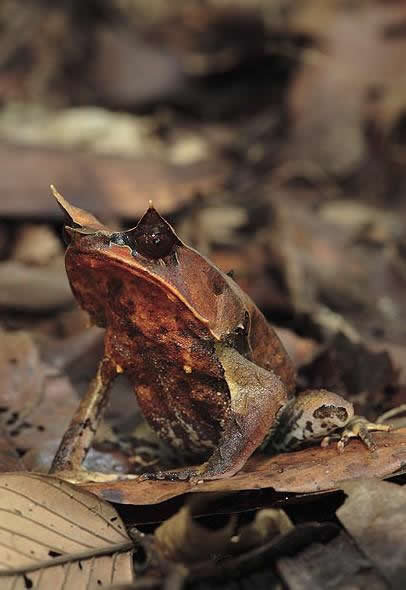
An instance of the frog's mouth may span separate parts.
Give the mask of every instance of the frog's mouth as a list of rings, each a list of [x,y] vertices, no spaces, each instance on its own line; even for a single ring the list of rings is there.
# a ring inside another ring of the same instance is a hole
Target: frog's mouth
[[[208,327],[210,323],[208,319],[197,311],[190,301],[191,297],[188,291],[187,286],[183,280],[181,271],[176,272],[175,268],[179,264],[171,259],[160,259],[149,261],[142,259],[137,255],[135,256],[129,248],[110,243],[108,254],[109,262],[115,264],[116,268],[137,278],[157,286],[166,293],[167,297],[181,302],[197,319]],[[173,255],[176,259],[176,250]],[[212,335],[217,338],[215,334]]]

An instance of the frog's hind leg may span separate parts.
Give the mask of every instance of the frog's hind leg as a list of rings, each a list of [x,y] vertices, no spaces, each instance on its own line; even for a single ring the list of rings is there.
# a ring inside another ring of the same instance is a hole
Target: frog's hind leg
[[[338,440],[337,447],[339,452],[343,452],[345,444],[352,438],[357,437],[371,450],[375,450],[376,445],[370,433],[374,430],[382,430],[387,431],[391,428],[387,425],[372,423],[361,417],[355,416],[352,404],[339,395],[324,389],[304,391],[286,405],[280,413],[269,435],[262,446],[262,450],[267,454],[291,450],[312,442],[321,442],[322,446],[327,446],[331,440]]]
[[[197,469],[196,478],[207,479],[218,479],[232,476],[242,468],[247,460],[260,445],[268,433],[278,413],[287,402],[288,392],[282,380],[274,373],[266,370],[245,358],[234,349],[218,344],[217,349],[217,354],[221,361],[231,396],[231,411],[216,449],[207,462]]]
[[[224,428],[219,441],[213,453],[206,462],[196,468],[184,469],[179,471],[165,472],[154,474],[142,474],[141,479],[153,479],[188,480],[195,483],[201,480],[221,479],[232,476],[242,468],[247,460],[263,441],[275,419],[281,407],[285,405],[288,393],[284,384],[276,375],[258,366],[239,354],[236,350],[218,345],[217,354],[223,366],[230,393],[230,411],[225,420]]]

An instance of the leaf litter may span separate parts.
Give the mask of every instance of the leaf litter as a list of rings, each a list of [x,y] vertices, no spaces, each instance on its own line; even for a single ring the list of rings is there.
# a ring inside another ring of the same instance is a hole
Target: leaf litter
[[[397,2],[244,2],[241,11],[224,2],[168,4],[161,11],[140,0],[135,8],[120,2],[120,25],[104,14],[89,23],[89,14],[75,27],[75,9],[66,14],[58,7],[44,20],[45,2],[18,8],[33,24],[34,36],[18,30],[20,19],[6,20],[13,2],[2,3],[0,21],[6,24],[5,64],[0,73],[1,96],[41,102],[47,92],[69,107],[94,101],[101,126],[113,119],[117,137],[87,142],[85,149],[97,153],[81,154],[80,140],[62,152],[12,134],[0,147],[2,169],[0,211],[9,219],[0,223],[0,300],[4,330],[0,335],[0,377],[5,405],[0,420],[0,469],[11,470],[46,469],[72,412],[84,373],[97,363],[97,348],[64,327],[59,311],[73,305],[54,231],[30,223],[56,219],[48,194],[48,184],[54,181],[86,207],[124,222],[136,219],[148,199],[171,214],[177,228],[185,227],[185,237],[227,271],[234,267],[238,281],[281,328],[298,368],[300,387],[331,386],[350,396],[358,409],[372,417],[406,401],[404,306],[405,270],[404,198],[404,6]],[[268,585],[282,583],[291,590],[355,587],[402,588],[404,554],[402,474],[394,485],[374,480],[405,469],[405,428],[391,434],[377,434],[378,452],[371,454],[353,440],[342,454],[316,447],[270,458],[255,456],[234,479],[190,487],[188,483],[123,481],[79,484],[75,493],[84,494],[83,485],[116,503],[128,523],[132,506],[143,513],[153,506],[156,522],[182,504],[184,494],[212,496],[214,491],[226,493],[223,525],[207,507],[207,527],[183,507],[146,546],[148,554],[161,551],[161,578],[148,568],[144,582],[179,589],[185,580],[185,550],[196,548],[194,580],[220,572],[242,585],[257,587],[269,574]],[[289,514],[294,527],[271,539],[256,530],[254,546],[230,557],[233,537],[241,536],[249,514],[229,515],[240,510],[253,511],[277,500]],[[116,438],[101,440],[106,464],[121,449],[114,446],[124,431],[130,399],[115,396],[112,411]],[[137,158],[118,140],[129,132],[115,122],[148,122],[149,146],[137,145]],[[72,138],[83,129],[61,128],[60,122],[74,122],[82,108],[48,112],[59,120],[59,134]],[[133,110],[140,100],[151,100],[151,90],[170,92],[182,115],[166,103],[167,95],[158,96],[158,114],[153,99],[140,115]],[[45,569],[41,583],[55,588],[54,570],[62,578],[68,564],[55,566],[60,556],[48,557],[53,567]],[[216,557],[199,563],[199,544],[213,547],[216,524]],[[334,507],[342,501],[340,494],[324,492],[343,488],[348,497],[336,515],[345,528],[338,534]],[[30,573],[11,580],[11,587],[29,587],[34,578]],[[153,62],[169,68],[157,87]],[[72,69],[72,39],[78,55],[89,56]],[[21,52],[33,61],[28,73],[18,64]],[[95,558],[107,571],[111,571],[111,555]],[[249,564],[255,576],[246,580],[238,567]],[[105,109],[106,103],[132,113],[114,115]],[[128,454],[137,449],[136,437],[126,441]],[[161,541],[164,529],[172,544],[172,551]],[[60,53],[54,51],[55,33],[60,42]],[[194,210],[200,211],[201,223],[194,223]],[[87,521],[88,514],[79,513],[76,522]],[[264,493],[273,488],[281,491],[275,496]],[[129,68],[144,75],[125,75]],[[236,497],[246,498],[239,508]],[[105,67],[114,62],[126,67]],[[49,127],[44,135],[52,143]],[[203,156],[208,162],[192,163]]]
[[[133,544],[126,532],[123,522],[113,507],[94,496],[56,478],[26,473],[0,474],[0,586],[5,589],[30,588],[41,590],[48,588],[94,588],[113,583],[123,583],[132,581],[131,549]]]

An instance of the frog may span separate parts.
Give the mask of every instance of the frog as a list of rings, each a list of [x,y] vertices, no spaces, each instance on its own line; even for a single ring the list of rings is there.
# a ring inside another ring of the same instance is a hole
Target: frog
[[[371,451],[377,448],[370,431],[390,429],[387,425],[375,424],[354,415],[353,404],[338,394],[322,389],[296,393],[296,372],[292,361],[275,331],[252,300],[230,276],[197,251],[183,242],[168,221],[158,213],[151,202],[135,227],[121,231],[112,231],[91,214],[71,204],[52,186],[52,191],[67,220],[64,229],[68,242],[65,257],[66,271],[74,297],[93,323],[104,328],[104,353],[95,376],[63,437],[52,464],[51,473],[60,474],[81,470],[108,401],[112,382],[123,373],[134,390],[143,417],[162,442],[191,465],[179,469],[143,474],[143,478],[198,481],[231,477],[240,471],[253,453],[258,450],[268,454],[288,451],[316,441],[324,445],[337,438],[337,447],[340,452],[351,437],[359,437]]]

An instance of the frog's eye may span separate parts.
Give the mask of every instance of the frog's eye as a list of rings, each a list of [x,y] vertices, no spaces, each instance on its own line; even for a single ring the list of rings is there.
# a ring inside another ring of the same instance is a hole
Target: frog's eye
[[[135,250],[143,256],[154,259],[163,258],[170,254],[176,241],[176,238],[171,231],[168,231],[165,227],[155,226],[157,227],[152,227],[145,231],[135,236]]]
[[[164,258],[172,252],[174,246],[180,242],[171,226],[161,217],[153,207],[150,207],[140,220],[136,227],[127,231],[118,233],[112,236],[111,241],[119,245],[125,245],[130,247],[134,256],[138,254],[150,259],[155,259]]]

